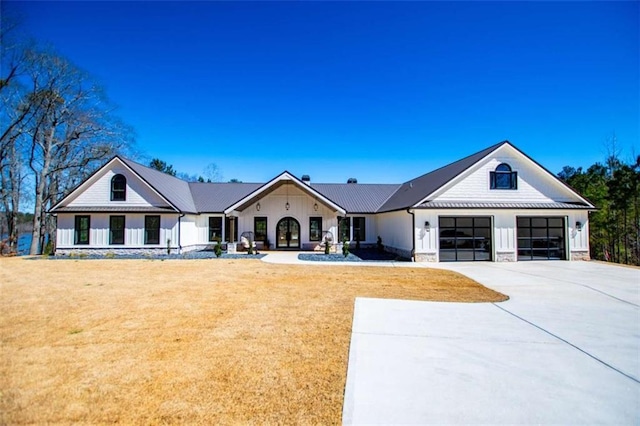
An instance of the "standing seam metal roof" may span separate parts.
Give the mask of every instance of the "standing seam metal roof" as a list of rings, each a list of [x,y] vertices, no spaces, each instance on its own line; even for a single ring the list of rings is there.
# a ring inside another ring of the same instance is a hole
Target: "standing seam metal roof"
[[[164,197],[180,211],[186,213],[197,213],[197,211],[188,183],[180,179],[165,173],[142,165],[133,161],[127,159],[121,158],[124,163],[132,169],[159,193]]]
[[[378,210],[378,212],[385,212],[406,209],[413,206],[427,196],[445,184],[501,146],[510,142],[503,141],[474,154],[414,179],[404,183]]]
[[[190,182],[189,186],[198,212],[222,212],[230,206],[259,188],[264,184],[257,183],[212,183]]]
[[[386,200],[396,191],[400,188],[400,184],[334,184],[312,183],[311,186],[320,193],[345,209],[349,213],[375,213],[380,206]]]

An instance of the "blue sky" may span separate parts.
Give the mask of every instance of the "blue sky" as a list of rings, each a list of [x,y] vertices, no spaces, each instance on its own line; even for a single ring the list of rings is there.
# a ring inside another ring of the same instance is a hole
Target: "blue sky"
[[[615,131],[624,158],[640,153],[639,2],[29,2],[2,2],[2,10],[23,16],[23,30],[42,42],[48,43],[99,80],[118,109],[119,116],[136,130],[137,148],[149,158],[160,157],[182,172],[200,175],[207,164],[215,161],[226,179],[237,178],[245,182],[266,181],[286,169],[299,176],[309,174],[314,182],[341,182],[356,176],[360,182],[402,182],[507,139],[554,173],[566,165],[587,167],[606,156],[605,140]]]

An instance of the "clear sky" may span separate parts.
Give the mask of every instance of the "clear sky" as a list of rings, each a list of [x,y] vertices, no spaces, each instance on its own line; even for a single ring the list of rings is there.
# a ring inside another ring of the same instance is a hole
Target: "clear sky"
[[[246,182],[266,181],[286,169],[298,176],[309,174],[314,182],[345,182],[351,176],[362,182],[402,182],[507,139],[554,173],[566,165],[587,167],[606,156],[605,141],[614,131],[624,158],[640,152],[640,2],[87,2],[2,2],[3,11],[22,15],[23,29],[39,41],[53,44],[58,51],[98,78],[119,110],[120,117],[136,129],[138,147],[148,158],[159,157],[181,172],[200,175],[208,163],[215,162],[227,180],[234,177]]]

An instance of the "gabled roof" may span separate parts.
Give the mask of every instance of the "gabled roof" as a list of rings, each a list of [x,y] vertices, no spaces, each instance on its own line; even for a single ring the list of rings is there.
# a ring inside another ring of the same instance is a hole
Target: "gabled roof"
[[[512,203],[478,203],[468,204],[462,201],[455,203],[437,203],[428,198],[449,183],[455,183],[455,179],[473,166],[505,145],[509,146],[521,154],[576,195],[581,203],[551,203],[530,205],[526,204],[518,204],[519,208],[594,208],[592,204],[550,172],[507,141],[503,141],[476,153],[426,174],[401,184],[336,184],[318,183],[308,184],[286,171],[266,183],[210,183],[188,182],[122,157],[116,156],[95,172],[92,177],[114,161],[119,161],[128,168],[175,209],[182,213],[228,213],[234,210],[241,210],[282,185],[292,183],[319,201],[341,213],[376,213],[418,208],[471,208],[511,208],[517,205]],[[78,208],[61,207],[66,199],[88,182],[88,178],[51,209],[51,211],[80,211]],[[101,211],[99,206],[92,211]]]
[[[505,144],[511,144],[507,141],[503,141],[474,154],[402,184],[398,190],[378,209],[378,212],[386,212],[406,209],[414,206],[430,194],[447,183],[466,170]]]
[[[259,199],[261,195],[272,191],[284,184],[291,182],[303,191],[308,193],[312,196],[316,197],[319,201],[341,213],[346,213],[345,209],[334,201],[328,198],[287,171],[285,171],[271,180],[245,196],[239,199],[233,204],[224,210],[225,215],[234,210],[240,209],[241,210],[250,204],[252,204]]]
[[[184,213],[198,213],[189,187],[188,182],[175,177],[163,172],[145,166],[128,159],[119,158],[149,185],[164,197],[180,211]]]
[[[349,214],[356,213],[375,213],[382,204],[396,191],[400,188],[401,184],[338,184],[312,183],[311,186],[325,196],[343,207]]]

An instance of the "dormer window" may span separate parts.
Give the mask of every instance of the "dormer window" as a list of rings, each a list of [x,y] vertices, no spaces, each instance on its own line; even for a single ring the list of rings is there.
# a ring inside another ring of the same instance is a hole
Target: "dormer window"
[[[112,178],[111,183],[111,201],[126,201],[126,179],[122,174],[117,174]]]
[[[513,171],[510,166],[506,163],[502,163],[496,167],[495,171],[490,172],[490,189],[496,189],[517,190],[517,172]]]

